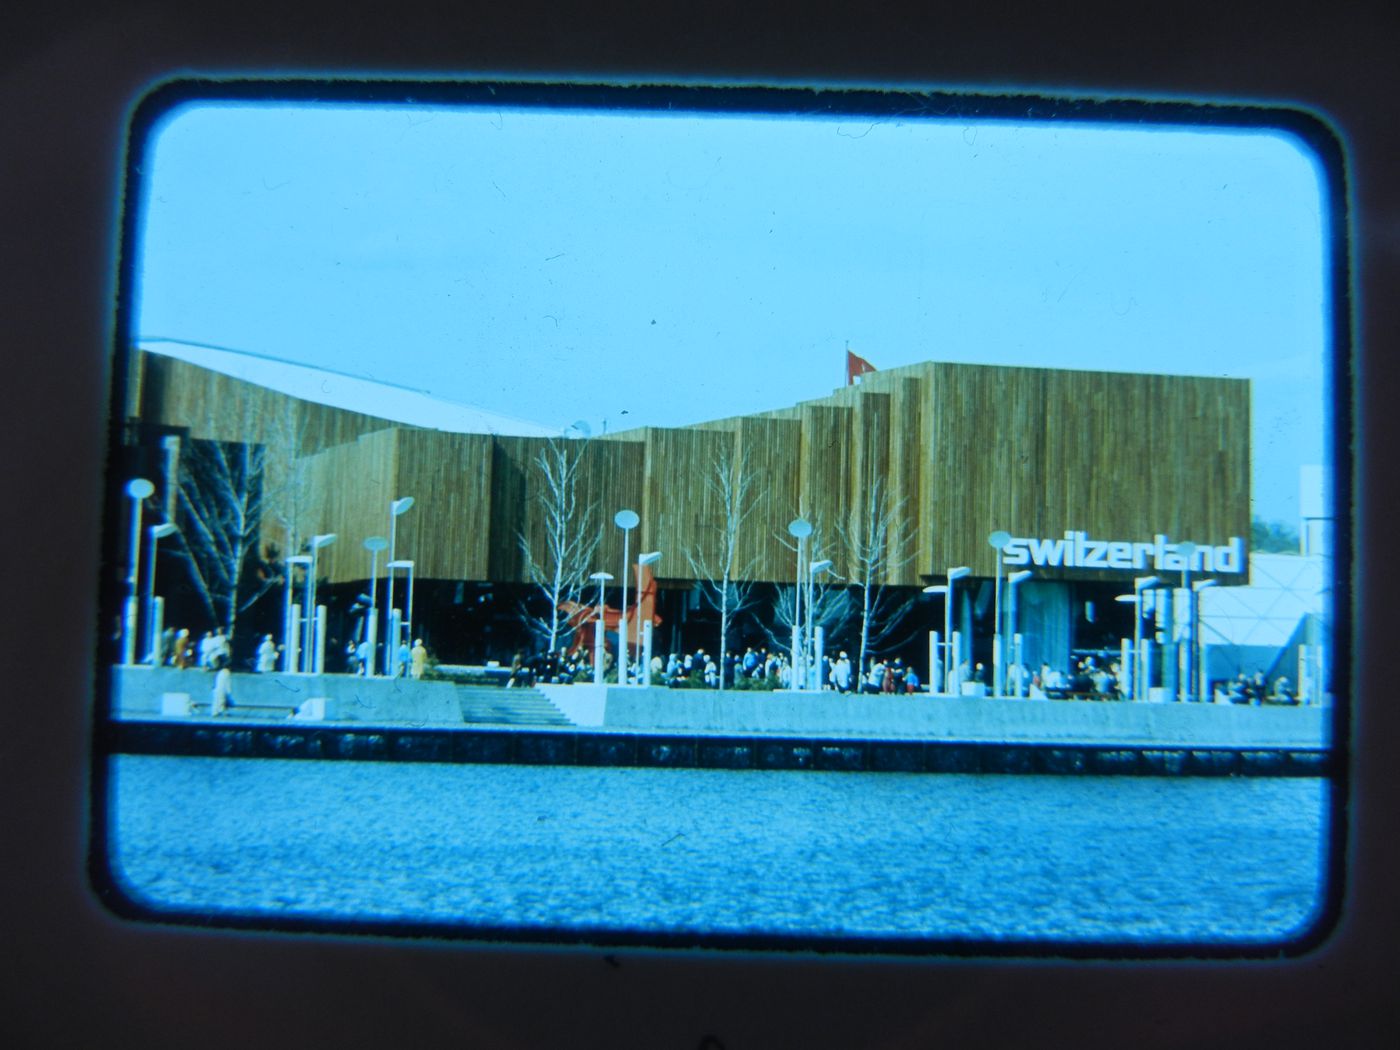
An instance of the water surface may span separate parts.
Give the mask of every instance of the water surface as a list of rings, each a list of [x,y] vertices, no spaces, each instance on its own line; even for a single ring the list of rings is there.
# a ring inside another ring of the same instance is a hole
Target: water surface
[[[1325,863],[1328,784],[1323,779],[950,775],[371,763],[119,755],[111,759],[113,868],[125,890],[145,907],[179,912],[627,930],[937,939],[1176,942],[1286,940],[1307,926],[1320,900]]]

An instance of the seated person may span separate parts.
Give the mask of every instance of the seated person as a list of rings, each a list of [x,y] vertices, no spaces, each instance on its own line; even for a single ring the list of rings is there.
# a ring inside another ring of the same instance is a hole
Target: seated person
[[[1240,672],[1230,683],[1228,697],[1229,701],[1234,704],[1246,704],[1250,703],[1249,684],[1244,672]]]

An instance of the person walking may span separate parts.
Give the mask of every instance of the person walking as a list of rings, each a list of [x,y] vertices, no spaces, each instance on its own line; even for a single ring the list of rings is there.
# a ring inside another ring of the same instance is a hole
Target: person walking
[[[265,634],[264,638],[258,647],[255,666],[256,673],[270,673],[275,670],[276,654],[276,648],[271,634]]]
[[[175,636],[172,646],[171,665],[178,669],[185,669],[189,666],[191,655],[190,635],[188,630],[181,628]]]
[[[851,691],[851,682],[852,668],[850,660],[846,651],[840,651],[839,656],[832,668],[832,682],[839,693],[846,694]]]
[[[415,640],[415,643],[411,651],[411,677],[416,680],[422,679],[426,668],[427,652],[421,638]]]
[[[226,658],[217,655],[210,666],[215,672],[211,700],[211,716],[221,716],[227,708],[231,697],[231,673]]]

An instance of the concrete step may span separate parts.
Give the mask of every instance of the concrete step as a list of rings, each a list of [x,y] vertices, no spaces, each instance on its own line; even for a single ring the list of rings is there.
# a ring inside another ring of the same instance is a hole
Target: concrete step
[[[458,694],[464,722],[524,725],[572,725],[571,721],[539,691],[529,688],[459,687]]]

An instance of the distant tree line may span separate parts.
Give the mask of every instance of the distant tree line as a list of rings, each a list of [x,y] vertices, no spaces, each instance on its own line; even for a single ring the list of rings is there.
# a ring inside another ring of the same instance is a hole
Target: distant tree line
[[[1250,550],[1263,553],[1299,553],[1300,549],[1298,532],[1283,522],[1265,520],[1257,516],[1252,519]]]

